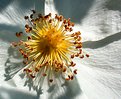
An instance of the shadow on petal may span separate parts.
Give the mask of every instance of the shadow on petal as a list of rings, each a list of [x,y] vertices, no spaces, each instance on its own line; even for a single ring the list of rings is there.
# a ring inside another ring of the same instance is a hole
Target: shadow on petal
[[[5,75],[5,80],[8,80],[14,77],[14,75],[18,72],[24,67],[22,61],[22,60],[19,53],[17,52],[19,51],[17,51],[11,47],[9,47],[8,50],[8,56],[9,54],[8,58],[5,63],[5,72],[4,77]]]
[[[2,41],[10,42],[17,41],[17,37],[15,35],[16,32],[19,31],[20,31],[20,27],[19,26],[15,26],[3,24],[0,24],[0,39],[4,40]]]
[[[22,57],[18,51],[14,48],[13,47],[9,47],[8,50],[8,58],[5,63],[5,71],[4,78],[5,76],[5,81],[7,81],[11,79],[19,72],[25,67],[23,63],[23,61]],[[32,79],[26,77],[24,73],[22,72],[23,73],[19,73],[20,78],[22,79],[23,81],[23,83],[25,87],[26,85],[29,89],[30,90],[34,89],[37,93],[38,98],[41,93],[42,95],[42,91],[40,86],[39,88],[36,86],[34,86]],[[23,80],[24,79],[24,78],[27,80]]]
[[[82,93],[79,83],[77,81],[76,76],[75,79],[71,81],[65,81],[65,83],[61,84],[60,83],[60,82],[57,83],[61,85],[56,86],[58,85],[54,85],[49,88],[48,92],[52,92],[51,93],[49,97],[49,99],[73,99],[77,96]]]
[[[60,14],[61,14],[66,18],[71,18],[72,21],[76,23],[80,23],[80,22],[87,14],[90,8],[93,4],[94,0],[74,0],[76,1],[72,0],[54,0],[56,9],[59,13]]]
[[[121,0],[117,0],[113,1],[114,0],[108,0],[108,2],[106,2],[105,7],[106,7],[110,10],[117,10],[121,11],[121,7],[120,3],[121,5]]]
[[[0,90],[0,99],[38,99],[40,98],[35,95],[29,94],[31,93],[24,92],[20,90],[12,89],[14,88],[10,89],[12,88],[7,88],[1,87]]]
[[[0,0],[0,12],[4,10],[13,0]]]
[[[103,39],[96,41],[87,41],[83,42],[83,48],[88,48],[95,49],[106,46],[107,45],[115,41],[117,41],[121,39],[121,32],[114,34]]]

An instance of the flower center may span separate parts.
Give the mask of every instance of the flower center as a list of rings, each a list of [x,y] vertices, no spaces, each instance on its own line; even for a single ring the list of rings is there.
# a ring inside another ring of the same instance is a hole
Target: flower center
[[[34,12],[30,15],[30,19],[28,16],[25,16],[25,19],[27,23],[25,26],[25,30],[27,39],[25,39],[25,37],[22,32],[20,32],[16,33],[16,36],[20,39],[18,43],[14,42],[12,44],[13,46],[18,48],[24,59],[23,64],[24,62],[25,66],[24,70],[29,77],[34,79],[35,78],[36,80],[41,78],[47,76],[50,82],[52,82],[54,78],[55,75],[58,74],[65,78],[67,80],[71,80],[74,78],[74,74],[77,74],[77,69],[72,69],[70,68],[76,66],[76,63],[73,62],[73,58],[77,57],[83,59],[85,54],[85,56],[89,57],[89,55],[83,53],[82,48],[81,35],[80,31],[73,33],[73,29],[74,25],[75,24],[70,21],[70,18],[66,20],[66,18],[65,20],[61,14],[60,16],[56,14],[55,17],[52,17],[50,12],[48,15],[44,16],[43,16],[40,14],[36,14],[34,10],[31,10]]]

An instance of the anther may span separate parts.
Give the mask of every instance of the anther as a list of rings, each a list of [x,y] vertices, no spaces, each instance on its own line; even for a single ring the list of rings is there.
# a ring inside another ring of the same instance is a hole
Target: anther
[[[86,57],[89,57],[89,54],[86,54]]]
[[[70,33],[72,31],[74,30],[71,28],[69,28]]]
[[[73,80],[74,78],[74,76],[70,76],[72,77],[69,79]]]
[[[25,16],[24,19],[26,20],[30,17],[27,16]]]
[[[26,23],[25,28],[29,28],[29,25],[27,24]]]
[[[75,56],[78,57],[79,55],[79,53],[76,53]]]
[[[53,81],[53,79],[51,79],[48,81],[52,83]]]
[[[19,32],[16,32],[16,36],[19,37],[21,37],[23,33],[21,32],[17,33]]]
[[[33,14],[31,14],[30,16],[31,20],[33,18]]]
[[[74,55],[71,55],[72,60],[74,57]]]
[[[66,68],[63,68],[63,72],[66,72]]]
[[[82,49],[80,49],[79,52],[80,55],[82,53]]]
[[[31,78],[35,78],[35,76],[31,74],[30,75]]]
[[[45,73],[41,74],[44,76],[47,76],[47,74]]]
[[[34,14],[37,12],[35,10],[31,10],[33,13]]]
[[[82,48],[82,45],[78,45],[77,44],[76,49],[81,48]]]
[[[52,19],[51,20],[50,18],[49,23],[52,23]]]
[[[62,21],[63,20],[63,16],[61,14],[59,20]]]
[[[77,74],[77,69],[76,69],[72,72],[75,74]]]
[[[31,40],[32,39],[29,35],[28,38],[28,40]]]
[[[65,25],[67,22],[67,20],[65,18],[63,22]]]
[[[80,58],[84,58],[84,55],[81,55]]]
[[[43,18],[42,14],[38,14],[39,19],[40,18]]]

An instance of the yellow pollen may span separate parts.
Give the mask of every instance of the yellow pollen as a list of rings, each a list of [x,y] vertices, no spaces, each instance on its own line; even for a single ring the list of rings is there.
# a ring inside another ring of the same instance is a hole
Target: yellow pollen
[[[44,16],[40,14],[36,15],[38,14],[33,10],[32,11],[33,13],[29,16],[31,17],[25,16],[26,23],[27,22],[25,26],[26,39],[22,32],[16,33],[16,35],[20,40],[17,42],[13,42],[12,44],[13,46],[18,48],[19,51],[23,57],[23,63],[25,66],[24,71],[27,75],[30,78],[34,79],[38,81],[37,83],[39,83],[39,79],[47,77],[49,82],[54,82],[55,76],[56,74],[61,75],[61,77],[66,79],[67,80],[72,80],[74,79],[74,75],[77,74],[77,69],[73,69],[76,65],[73,60],[76,56],[77,57],[81,59],[85,56],[89,57],[89,55],[87,54],[83,54],[82,48],[81,35],[80,31],[74,32],[73,31],[74,23],[70,21],[70,18],[66,20],[62,15],[58,15],[56,14],[53,18],[50,12],[49,14]]]

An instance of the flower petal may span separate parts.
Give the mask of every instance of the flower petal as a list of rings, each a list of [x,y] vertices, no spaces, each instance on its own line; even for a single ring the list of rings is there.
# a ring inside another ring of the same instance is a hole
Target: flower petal
[[[4,23],[4,24],[8,23],[14,25],[19,25],[24,24],[24,16],[31,12],[32,9],[36,9],[36,10],[41,12],[42,14],[44,11],[44,0],[38,0],[29,2],[31,1],[29,0],[24,1],[26,0],[14,0],[10,2],[6,7],[1,10],[1,14],[0,15],[1,19],[2,19],[0,23]],[[6,2],[1,2],[0,5],[3,5],[3,7],[5,3],[6,5]]]

